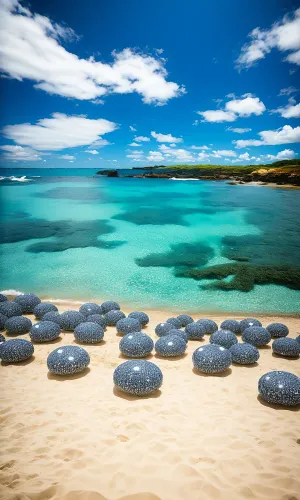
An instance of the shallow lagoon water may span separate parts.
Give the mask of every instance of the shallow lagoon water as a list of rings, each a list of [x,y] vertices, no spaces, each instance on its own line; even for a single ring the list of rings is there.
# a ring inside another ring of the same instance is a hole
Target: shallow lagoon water
[[[248,292],[210,288],[212,280],[197,281],[174,275],[178,269],[232,263],[227,257],[231,251],[249,257],[247,264],[270,264],[295,266],[299,260],[300,238],[299,224],[300,202],[300,191],[256,186],[231,186],[223,182],[197,181],[184,182],[159,179],[139,179],[94,177],[93,173],[81,172],[79,176],[50,177],[39,170],[33,174],[42,176],[29,183],[0,182],[1,214],[4,242],[0,246],[1,288],[35,292],[45,297],[100,300],[113,299],[137,309],[164,308],[177,311],[299,313],[300,291],[272,284],[256,285]],[[231,281],[231,275],[224,280]]]

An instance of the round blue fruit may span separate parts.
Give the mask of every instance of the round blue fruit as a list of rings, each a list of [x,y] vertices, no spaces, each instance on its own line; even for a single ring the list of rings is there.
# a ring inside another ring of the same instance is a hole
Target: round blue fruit
[[[4,330],[4,327],[6,322],[8,318],[8,317],[0,313],[0,331]]]
[[[287,406],[294,406],[300,404],[300,378],[291,373],[283,371],[273,371],[267,373],[260,378],[258,384],[258,390],[261,397],[269,403]]]
[[[30,331],[30,337],[33,342],[41,343],[45,342],[49,342],[54,340],[58,338],[61,332],[60,326],[56,323],[51,321],[42,321],[33,325]]]
[[[198,340],[203,338],[206,333],[206,329],[204,325],[202,323],[198,322],[193,322],[188,324],[185,328],[185,332],[187,333],[189,341],[190,340]]]
[[[121,340],[119,346],[120,350],[122,354],[128,357],[137,358],[142,358],[148,356],[151,352],[154,346],[153,340],[147,335],[141,332],[135,332],[125,335]]]
[[[0,303],[0,313],[8,318],[15,316],[21,316],[22,314],[22,309],[20,305],[13,301],[5,301]]]
[[[95,314],[99,314],[101,315],[103,313],[102,308],[100,305],[93,303],[85,303],[79,308],[79,312],[85,316],[87,316]]]
[[[242,338],[243,342],[249,343],[253,345],[258,347],[263,346],[267,344],[271,341],[271,335],[268,330],[262,327],[257,326],[253,326],[245,329],[242,334]]]
[[[256,363],[260,356],[259,351],[256,347],[251,344],[247,343],[236,343],[229,348],[232,357],[232,361],[237,364],[246,365]]]
[[[41,302],[40,298],[36,295],[31,293],[27,294],[22,294],[15,297],[14,301],[21,306],[23,314],[28,314],[33,313],[35,307]]]
[[[171,317],[166,320],[167,323],[170,323],[175,327],[173,328],[180,329],[182,325],[181,326],[181,321],[180,321],[175,317]]]
[[[284,338],[278,338],[273,341],[272,346],[273,352],[279,355],[289,357],[298,357],[300,354],[300,343],[295,340],[296,339],[283,337]]]
[[[273,324],[269,324],[266,328],[269,332],[270,333],[272,338],[278,338],[285,337],[289,334],[289,330],[287,326],[281,323],[271,323]]]
[[[162,386],[163,376],[159,367],[153,363],[145,360],[130,360],[123,363],[116,368],[114,372],[113,379],[114,383],[118,389],[126,393],[137,396],[146,396],[158,390]]]
[[[132,311],[128,316],[128,318],[133,318],[138,320],[142,326],[146,326],[149,322],[149,317],[145,312],[139,311]]]
[[[236,335],[241,333],[240,322],[236,320],[232,319],[228,319],[223,321],[220,326],[220,329],[232,331]]]
[[[186,314],[182,314],[182,315],[177,316],[177,318],[180,323],[181,327],[186,327],[187,325],[188,324],[193,322],[194,321],[192,317],[190,315]]]
[[[69,310],[64,312],[60,315],[60,320],[61,328],[66,331],[74,331],[74,330],[79,324],[84,322],[86,321],[86,317],[79,312],[80,311]]]
[[[78,346],[71,346],[67,345],[56,349],[50,353],[47,359],[47,365],[50,372],[57,375],[72,375],[81,372],[87,368],[90,362],[90,356],[86,350]]]
[[[107,312],[104,316],[105,321],[108,326],[115,326],[119,320],[120,320],[126,317],[124,313],[122,311],[115,309],[117,310],[111,310]]]
[[[106,328],[106,322],[104,316],[98,314],[94,314],[86,317],[88,322],[92,322],[96,323],[103,328],[104,331]]]
[[[7,340],[0,345],[0,357],[4,363],[15,363],[20,362],[26,360],[31,357],[34,352],[34,348],[33,344],[29,341],[24,339],[10,339],[12,340]]]
[[[103,314],[105,314],[110,311],[120,310],[120,306],[117,302],[113,301],[107,301],[103,303],[102,302],[101,307]]]
[[[186,331],[179,329],[171,329],[168,335],[176,335],[183,339],[187,344],[188,340],[188,333],[187,335]]]
[[[102,341],[104,336],[104,330],[99,324],[91,322],[86,322],[78,325],[74,330],[74,335],[75,339],[79,342],[96,344]]]
[[[213,333],[210,337],[210,343],[219,345],[228,349],[233,345],[238,343],[238,340],[236,336],[232,331],[228,330],[217,330],[219,331]]]
[[[127,317],[128,318],[123,318],[119,320],[116,324],[116,328],[118,333],[122,335],[125,335],[129,333],[136,332],[140,332],[142,327],[141,323],[136,319]]]
[[[169,334],[170,330],[174,329],[174,325],[172,323],[168,322],[164,322],[158,324],[155,329],[155,332],[157,336],[161,337]]]
[[[216,322],[212,320],[204,318],[200,319],[196,322],[199,323],[205,329],[205,333],[207,334],[211,334],[217,331],[218,330],[218,326]]]
[[[241,332],[250,327],[262,327],[262,325],[260,321],[254,318],[246,318],[241,321],[240,322],[240,328]]]
[[[7,319],[5,323],[5,328],[7,332],[7,334],[16,335],[20,335],[25,334],[29,332],[31,327],[32,327],[32,322],[27,318],[23,316],[15,316]]]
[[[35,307],[33,311],[34,314],[37,319],[41,319],[47,312],[54,311],[58,311],[58,309],[54,304],[42,302],[35,306]]]
[[[195,350],[192,357],[193,363],[195,369],[201,372],[208,373],[217,373],[222,372],[228,369],[232,362],[232,358],[229,350],[221,346],[214,344],[208,344],[200,347]]]
[[[50,311],[43,315],[43,316],[41,319],[41,321],[50,321],[56,323],[60,326],[61,326],[61,316],[59,312],[57,311]]]
[[[158,339],[155,344],[155,350],[158,355],[165,357],[174,357],[183,355],[186,352],[187,344],[185,340],[177,335],[168,335]]]

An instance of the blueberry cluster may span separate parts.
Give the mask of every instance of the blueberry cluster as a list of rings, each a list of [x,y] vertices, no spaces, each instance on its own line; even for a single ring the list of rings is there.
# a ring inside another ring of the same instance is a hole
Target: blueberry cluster
[[[272,349],[275,354],[286,357],[300,357],[300,335],[295,339],[288,337],[289,331],[287,326],[282,323],[272,323],[263,329],[261,322],[254,318],[246,318],[240,321],[229,319],[222,322],[219,330],[217,323],[211,319],[203,318],[196,321],[188,314],[182,314],[157,325],[154,331],[159,338],[154,345],[152,338],[141,331],[149,322],[149,317],[144,311],[132,311],[127,318],[116,301],[107,301],[101,304],[91,303],[84,303],[78,311],[72,310],[60,314],[54,304],[41,301],[34,293],[19,294],[14,300],[8,300],[5,295],[0,294],[0,330],[6,330],[7,335],[21,335],[29,332],[31,342],[24,339],[16,339],[8,340],[0,333],[0,359],[5,363],[17,363],[28,359],[34,354],[34,347],[32,343],[49,342],[58,338],[62,330],[73,331],[76,342],[91,344],[100,343],[103,339],[106,326],[116,326],[117,332],[123,336],[119,345],[121,354],[133,359],[121,364],[115,369],[113,377],[115,385],[119,390],[135,396],[146,396],[158,390],[162,384],[163,376],[160,368],[153,363],[140,359],[148,356],[154,348],[158,356],[169,358],[182,356],[186,352],[188,340],[201,340],[206,335],[210,335],[208,344],[200,346],[194,351],[192,359],[195,370],[209,375],[226,371],[233,363],[243,365],[255,364],[260,358],[258,347],[266,345],[273,339]],[[269,403],[290,406],[300,404],[300,379],[293,373],[274,371],[261,376],[258,386],[260,397]],[[53,350],[46,359],[49,371],[56,375],[73,375],[86,369],[91,361],[87,351],[77,345],[66,345]],[[40,321],[34,325],[24,314],[34,314]],[[241,333],[243,342],[238,343],[237,335]]]
[[[138,396],[146,396],[159,389],[162,384],[163,376],[159,367],[153,363],[145,360],[129,360],[118,366],[114,371],[113,380],[117,388],[123,392]]]
[[[8,363],[15,363],[20,362],[26,360],[31,357],[34,352],[34,348],[33,344],[29,341],[24,339],[11,339],[4,342],[0,344],[0,358],[3,362]]]
[[[30,331],[30,337],[32,341],[38,343],[49,342],[54,340],[58,338],[61,332],[60,326],[56,323],[52,321],[42,321],[33,325]]]

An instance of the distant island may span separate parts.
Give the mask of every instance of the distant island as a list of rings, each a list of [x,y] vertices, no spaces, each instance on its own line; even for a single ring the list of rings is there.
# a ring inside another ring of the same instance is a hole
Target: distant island
[[[153,178],[172,179],[195,179],[219,181],[222,180],[228,180],[230,184],[241,184],[255,182],[265,184],[300,186],[300,159],[294,159],[292,160],[284,160],[275,162],[271,164],[267,164],[239,166],[205,165],[201,164],[193,165],[177,165],[167,166],[163,165],[147,166],[140,168],[133,168],[129,174],[127,169],[122,172],[122,169],[114,170],[101,170],[96,174],[111,177]]]

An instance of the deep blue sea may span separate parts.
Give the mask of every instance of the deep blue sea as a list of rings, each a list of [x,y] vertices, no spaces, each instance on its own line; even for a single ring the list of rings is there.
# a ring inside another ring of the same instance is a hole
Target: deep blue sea
[[[162,179],[108,178],[96,175],[96,169],[1,169],[0,192],[1,212],[0,271],[1,275],[0,290],[11,289],[39,293],[42,297],[97,300],[114,299],[137,309],[166,308],[178,311],[296,313],[300,313],[299,270],[300,242],[300,190],[245,185],[232,186],[224,182],[200,181],[177,181]],[[19,182],[5,177],[27,175],[29,182]]]

